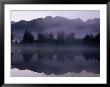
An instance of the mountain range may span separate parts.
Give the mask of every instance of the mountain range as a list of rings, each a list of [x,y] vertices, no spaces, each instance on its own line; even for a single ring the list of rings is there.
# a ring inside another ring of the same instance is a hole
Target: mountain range
[[[54,32],[52,33],[56,34],[61,31],[64,31],[66,35],[67,34],[71,34],[69,33],[73,32],[75,33],[75,37],[77,38],[81,38],[85,36],[87,34],[91,34],[95,35],[99,33],[100,33],[100,18],[89,19],[85,21],[83,21],[83,20],[79,18],[75,19],[70,19],[59,16],[54,17],[48,16],[44,18],[37,18],[29,21],[21,20],[17,22],[11,21],[11,29],[15,34],[16,37],[19,38],[17,37],[21,37],[23,36],[23,32],[26,30],[31,31],[29,32],[33,32],[32,33],[35,37],[38,32],[47,33]]]

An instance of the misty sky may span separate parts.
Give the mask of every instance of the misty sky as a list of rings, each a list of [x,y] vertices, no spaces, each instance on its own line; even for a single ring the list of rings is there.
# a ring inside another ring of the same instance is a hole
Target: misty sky
[[[100,18],[100,11],[98,10],[88,10],[90,11],[86,10],[82,10],[84,11],[78,10],[75,11],[75,10],[71,11],[11,11],[11,21],[15,21],[16,22],[21,20],[25,20],[28,21],[34,19],[43,17],[41,18],[43,18],[47,16],[53,16],[51,17],[60,16],[67,18],[72,19],[80,18],[85,21],[89,19]]]

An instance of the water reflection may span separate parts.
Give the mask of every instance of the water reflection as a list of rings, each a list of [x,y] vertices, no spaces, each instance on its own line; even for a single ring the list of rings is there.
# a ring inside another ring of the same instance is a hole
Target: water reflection
[[[98,48],[89,49],[91,48],[81,49],[67,48],[29,48],[31,49],[22,48],[16,49],[20,51],[15,51],[15,48],[12,48],[12,58],[11,62],[12,68],[17,68],[23,70],[23,69],[27,69],[32,71],[41,73],[42,72],[48,74],[53,74],[58,75],[63,74],[69,72],[74,72],[78,73],[82,71],[83,70],[85,70],[89,72],[100,73],[100,49]]]
[[[22,54],[24,62],[25,63],[31,62],[29,61],[31,60],[33,56],[33,52],[26,50],[24,50]]]

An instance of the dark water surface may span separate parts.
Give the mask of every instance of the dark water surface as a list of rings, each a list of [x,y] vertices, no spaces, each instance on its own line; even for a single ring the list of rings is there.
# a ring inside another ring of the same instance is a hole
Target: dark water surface
[[[97,47],[65,47],[40,47],[22,46],[12,46],[11,57],[11,68],[16,68],[22,70],[23,70],[27,69],[35,72],[42,73],[42,72],[48,75],[53,74],[57,75],[61,75],[66,73],[71,72],[79,73],[83,71],[84,70],[88,72],[91,72],[96,74],[100,74],[100,49]]]

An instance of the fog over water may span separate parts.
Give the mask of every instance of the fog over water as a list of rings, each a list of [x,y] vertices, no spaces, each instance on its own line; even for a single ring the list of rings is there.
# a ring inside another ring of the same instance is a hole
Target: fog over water
[[[61,75],[70,72],[79,73],[83,71],[83,70],[90,73],[99,74],[100,72],[100,57],[99,48],[83,48],[85,47],[80,48],[62,47],[55,47],[51,48],[47,47],[26,47],[20,48],[22,47],[16,48],[18,47],[13,47],[12,50],[12,64],[11,62],[12,68],[17,68],[21,70],[23,70],[27,69],[35,72],[42,73],[42,72],[47,75],[53,74],[57,75]]]
[[[86,11],[87,10],[82,11],[78,10],[78,11],[73,10],[75,11],[11,11],[11,22],[10,20],[11,26],[11,76],[26,77],[30,77],[45,76],[43,77],[50,76],[61,76],[66,77],[64,76],[79,77],[84,77],[89,76],[87,77],[96,76],[100,76],[100,11],[96,10]]]

